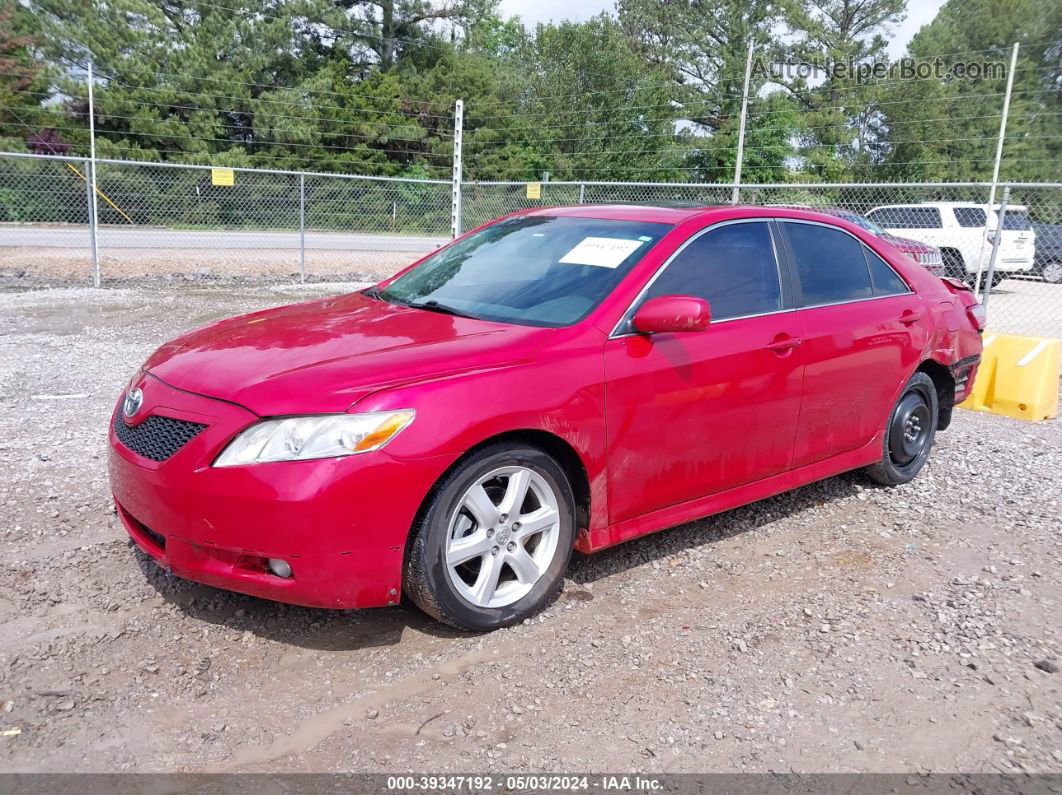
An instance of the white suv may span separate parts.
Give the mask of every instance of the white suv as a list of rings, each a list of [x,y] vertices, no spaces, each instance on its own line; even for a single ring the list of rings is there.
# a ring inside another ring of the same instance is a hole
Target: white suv
[[[998,223],[997,211],[986,204],[967,202],[926,202],[921,204],[889,205],[877,207],[865,215],[892,234],[899,234],[940,248],[947,275],[973,280],[980,265],[983,276],[987,272],[992,252],[993,239]],[[1032,270],[1034,264],[1035,234],[1028,220],[1026,206],[1008,204],[993,281],[993,287],[1013,273]]]

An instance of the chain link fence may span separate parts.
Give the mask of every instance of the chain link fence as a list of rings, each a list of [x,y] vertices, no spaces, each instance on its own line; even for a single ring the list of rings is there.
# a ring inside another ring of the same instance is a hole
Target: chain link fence
[[[97,161],[97,242],[100,273],[105,281],[139,278],[229,279],[234,278],[377,280],[444,244],[450,237],[452,184],[441,181],[102,160]],[[1003,332],[1062,337],[1062,183],[1001,185],[991,208],[987,183],[805,184],[741,185],[739,200],[749,204],[809,207],[840,214],[900,240],[900,247],[940,273],[986,284],[996,247],[989,311],[991,328]],[[79,158],[0,154],[0,273],[63,281],[90,281],[95,269],[91,231],[91,163]],[[734,186],[724,184],[582,183],[466,182],[461,185],[461,227],[466,230],[512,211],[550,205],[606,203],[709,205],[730,202]],[[1009,203],[1001,227],[998,209],[1004,192]]]
[[[450,182],[233,168],[215,169],[208,167],[97,160],[97,241],[100,271],[104,280],[152,277],[177,278],[381,278],[450,239]],[[90,219],[91,163],[80,158],[0,155],[0,270],[44,279],[91,280],[94,269]]]

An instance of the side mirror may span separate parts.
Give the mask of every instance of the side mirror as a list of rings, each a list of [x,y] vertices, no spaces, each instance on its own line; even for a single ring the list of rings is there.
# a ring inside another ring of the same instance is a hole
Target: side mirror
[[[667,332],[693,332],[706,330],[710,322],[710,305],[705,299],[689,296],[666,295],[653,298],[645,302],[636,312],[632,320],[632,324],[635,331],[648,334]]]

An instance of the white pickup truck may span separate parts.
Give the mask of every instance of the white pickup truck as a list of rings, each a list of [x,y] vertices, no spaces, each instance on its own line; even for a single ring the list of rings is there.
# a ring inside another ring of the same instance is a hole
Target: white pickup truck
[[[971,202],[926,202],[921,204],[885,205],[871,210],[865,215],[891,234],[902,235],[940,248],[945,269],[948,275],[973,281],[980,265],[982,280],[987,273],[992,253],[993,240],[998,224],[997,208]],[[1035,250],[1035,234],[1027,216],[1027,207],[1020,205],[1008,205],[1001,234],[1000,246],[992,286],[996,286],[1011,274],[1033,270]]]

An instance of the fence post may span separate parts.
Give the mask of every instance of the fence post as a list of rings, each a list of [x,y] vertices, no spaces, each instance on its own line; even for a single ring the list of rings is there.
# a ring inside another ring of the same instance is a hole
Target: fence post
[[[585,183],[580,183],[579,190],[579,195],[578,204],[583,205],[585,202]]]
[[[98,282],[95,282],[99,275],[97,233],[95,206],[93,199],[93,164],[87,157],[84,161],[84,168],[86,192],[86,201],[87,223],[90,241],[90,249],[95,285],[99,286]]]
[[[981,291],[981,302],[987,316],[987,308],[992,286],[992,281],[994,277],[1004,224],[1005,217],[1010,194],[1010,186],[1006,185],[1004,189],[998,214],[996,230],[993,239],[991,256],[986,276],[987,287]]]
[[[1016,62],[1019,50],[1019,43],[1015,42],[1013,46],[1008,74],[1001,120],[997,141],[988,205],[988,211],[993,209],[998,182],[1003,147],[1009,112]],[[982,240],[979,253],[975,282],[976,295],[980,296],[984,241]],[[985,231],[987,236],[987,220],[988,216],[986,211],[986,220]],[[993,260],[995,255],[995,250],[993,250]]]
[[[101,287],[101,273],[98,246],[98,215],[97,192],[96,155],[95,143],[94,124],[93,64],[90,59],[87,70],[88,108],[89,119],[91,172],[90,179],[90,239],[92,247],[93,275],[93,283],[96,288]]]
[[[455,103],[454,130],[453,169],[452,179],[451,220],[451,236],[455,239],[461,234],[461,201],[462,161],[463,100],[459,99]]]
[[[306,279],[305,260],[305,174],[300,173],[299,178],[299,215],[300,237],[300,281],[304,283]]]
[[[750,44],[747,55],[744,79],[741,110],[739,126],[739,133],[732,194],[732,203],[736,204],[739,200],[745,134],[746,128],[747,111],[750,83],[753,52],[754,47]]]

